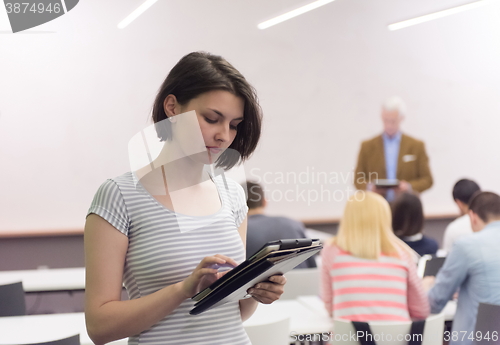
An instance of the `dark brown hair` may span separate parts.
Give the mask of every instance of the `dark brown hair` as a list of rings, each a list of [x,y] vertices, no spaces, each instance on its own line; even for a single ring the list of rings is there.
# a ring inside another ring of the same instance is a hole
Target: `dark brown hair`
[[[474,195],[471,200],[469,205],[469,209],[478,215],[481,220],[486,223],[496,218],[500,218],[500,196],[492,192],[479,192]]]
[[[467,179],[462,179],[457,181],[453,188],[452,195],[454,200],[459,200],[466,205],[468,205],[473,195],[479,191],[480,191],[479,185],[475,182],[471,180]]]
[[[247,198],[247,205],[249,209],[253,209],[258,208],[263,206],[264,202],[264,191],[261,185],[257,183],[249,181],[247,181],[246,184],[246,188],[244,188],[247,192],[248,193]]]
[[[204,52],[193,52],[183,57],[172,69],[161,86],[154,102],[152,116],[160,140],[164,141],[171,138],[171,129],[169,121],[164,121],[167,117],[164,110],[164,100],[170,94],[174,95],[180,105],[185,105],[191,100],[208,91],[221,90],[227,91],[244,100],[244,120],[238,125],[236,137],[229,147],[219,158],[216,162],[217,167],[228,169],[239,163],[240,156],[242,161],[248,158],[256,148],[261,132],[261,109],[254,89],[241,74],[241,73],[222,57]]]
[[[423,230],[424,218],[422,204],[418,196],[410,193],[401,193],[391,205],[392,211],[392,220],[394,233],[399,237],[411,236],[419,233]]]

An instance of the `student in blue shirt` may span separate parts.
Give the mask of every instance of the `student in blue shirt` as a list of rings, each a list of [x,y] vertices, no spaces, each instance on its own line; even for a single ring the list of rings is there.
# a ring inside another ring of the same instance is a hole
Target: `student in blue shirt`
[[[435,283],[428,293],[432,313],[440,313],[459,287],[457,310],[454,317],[452,331],[447,340],[450,340],[450,345],[461,344],[473,344],[477,335],[474,333],[479,302],[500,305],[500,254],[499,250],[500,240],[500,196],[490,192],[481,192],[472,199],[469,206],[469,214],[474,233],[463,237],[455,242],[450,253],[435,279]],[[430,287],[434,282],[434,277],[425,277],[424,286]]]

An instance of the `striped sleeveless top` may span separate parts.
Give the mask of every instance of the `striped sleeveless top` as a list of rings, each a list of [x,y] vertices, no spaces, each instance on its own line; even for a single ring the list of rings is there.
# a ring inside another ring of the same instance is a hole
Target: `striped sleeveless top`
[[[407,254],[401,251],[402,258],[381,255],[378,260],[373,260],[356,257],[334,245],[325,245],[322,254],[322,297],[328,310],[334,317],[356,321],[411,321],[411,317],[424,319],[429,313],[429,306],[425,292],[416,272],[416,266]]]
[[[244,261],[244,247],[237,230],[247,215],[246,198],[242,187],[235,182],[220,175],[213,178],[221,200],[222,208],[213,215],[197,217],[182,215],[167,209],[139,184],[136,184],[135,176],[129,172],[116,178],[105,181],[98,190],[87,213],[101,216],[129,239],[129,246],[126,256],[123,281],[130,299],[136,299],[183,280],[190,274],[204,257],[217,254],[229,256],[238,262]],[[215,344],[232,344],[251,345],[243,328],[238,302],[230,302],[195,316],[189,315],[189,311],[194,307],[194,301],[187,299],[175,310],[148,330],[129,338],[128,345],[145,344]]]

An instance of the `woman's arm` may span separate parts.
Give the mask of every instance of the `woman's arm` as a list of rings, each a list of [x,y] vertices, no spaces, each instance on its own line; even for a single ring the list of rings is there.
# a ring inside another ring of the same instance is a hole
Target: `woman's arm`
[[[321,297],[324,303],[325,307],[331,317],[333,313],[333,289],[331,276],[329,271],[332,269],[333,255],[333,248],[330,244],[326,244],[322,250],[321,255],[322,266],[321,264],[321,282],[320,286],[321,290]]]
[[[92,214],[87,217],[84,236],[85,248],[86,282],[85,303],[85,314],[88,333],[91,339],[98,345],[137,334],[148,329],[174,310],[187,298],[191,297],[197,292],[199,283],[204,276],[216,274],[217,270],[206,267],[215,263],[222,264],[226,262],[236,264],[233,260],[220,255],[204,258],[190,276],[183,281],[166,287],[152,294],[133,300],[121,301],[122,282],[125,259],[128,247],[128,238],[99,216]]]
[[[408,267],[407,299],[408,309],[410,317],[416,319],[425,319],[430,313],[430,308],[428,298],[423,286],[421,279],[418,277],[416,264],[412,259],[408,253],[404,252],[403,255]]]

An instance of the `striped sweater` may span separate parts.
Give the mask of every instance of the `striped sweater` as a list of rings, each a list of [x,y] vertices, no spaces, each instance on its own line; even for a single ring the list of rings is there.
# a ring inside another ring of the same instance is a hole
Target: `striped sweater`
[[[408,321],[412,319],[425,319],[429,314],[429,306],[426,294],[416,272],[416,265],[406,253],[402,252],[400,258],[383,255],[377,260],[372,260],[356,257],[332,244],[327,244],[322,251],[322,269],[321,280],[322,298],[328,311],[333,317],[346,319],[354,321]]]

